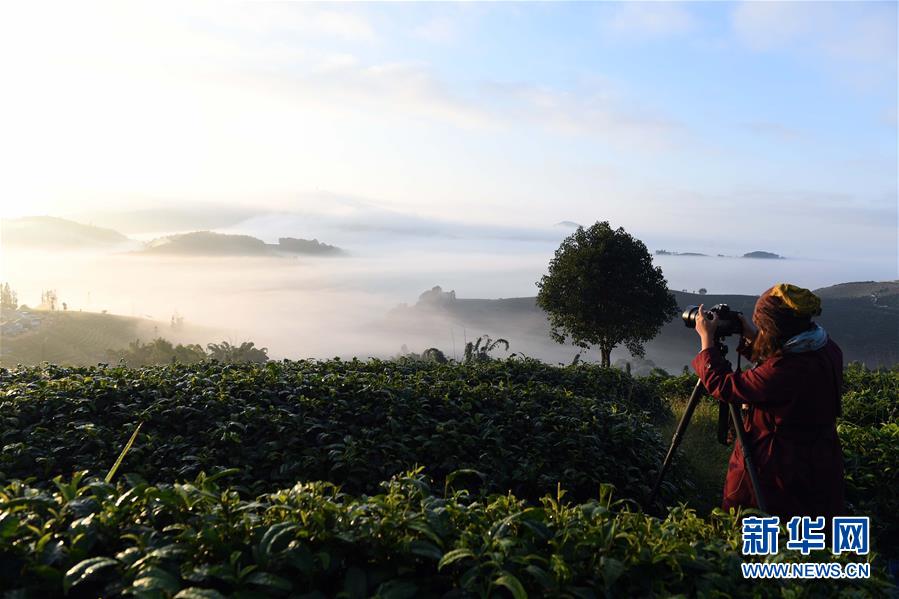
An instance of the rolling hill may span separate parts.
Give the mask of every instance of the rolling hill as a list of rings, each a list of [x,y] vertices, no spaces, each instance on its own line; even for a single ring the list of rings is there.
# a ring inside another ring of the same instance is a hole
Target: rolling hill
[[[18,364],[31,365],[48,362],[64,365],[87,366],[109,361],[107,350],[125,349],[132,342],[138,340],[148,342],[157,337],[162,337],[175,343],[203,343],[221,340],[220,331],[200,326],[180,324],[176,330],[170,324],[145,318],[95,312],[34,310],[21,308],[14,312],[3,311],[0,332],[0,366],[10,368]]]
[[[533,297],[498,299],[457,299],[446,294],[440,301],[420,301],[415,306],[399,307],[392,311],[382,326],[387,330],[401,331],[423,347],[435,346],[446,351],[451,330],[458,347],[464,347],[464,341],[473,339],[482,333],[504,338],[511,342],[511,351],[553,362],[569,362],[580,350],[569,345],[558,345],[550,339],[548,322]],[[843,349],[845,361],[861,361],[870,367],[889,366],[899,363],[899,282],[880,282],[852,283],[815,290],[822,299],[823,313],[817,320]],[[678,371],[692,359],[699,346],[695,331],[687,328],[679,317],[664,325],[659,335],[646,345],[646,359],[669,371]],[[680,308],[701,303],[708,306],[724,302],[734,309],[751,315],[757,297],[745,295],[703,295],[680,292],[673,292]],[[620,359],[631,360],[626,350],[619,348],[613,352],[613,362]],[[596,358],[596,351],[581,356],[588,359]],[[872,289],[881,295],[872,296]]]
[[[25,331],[14,334],[4,333],[0,338],[0,366],[9,368],[19,364],[31,365],[46,361],[60,364],[77,365],[90,365],[107,361],[106,349],[123,347],[138,338],[149,338],[154,334],[154,326],[162,326],[147,320],[116,315],[89,312],[21,310],[19,318],[30,321]]]
[[[262,240],[248,235],[226,234],[207,231],[201,231],[161,237],[150,242],[138,253],[145,254],[157,254],[191,256],[261,256],[306,255],[335,256],[343,253],[342,249],[314,240],[291,238],[279,238],[278,244],[267,244]]]
[[[35,249],[82,249],[107,248],[126,245],[132,240],[114,230],[79,223],[65,219],[47,216],[33,216],[14,219],[3,219],[0,223],[0,239],[4,246],[25,247]]]

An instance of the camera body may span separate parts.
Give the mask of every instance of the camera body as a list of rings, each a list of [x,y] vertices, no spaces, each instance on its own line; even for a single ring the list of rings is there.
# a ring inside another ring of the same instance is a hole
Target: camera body
[[[716,331],[716,342],[722,352],[726,352],[726,347],[721,340],[725,337],[735,334],[742,334],[742,323],[739,317],[741,313],[733,310],[726,304],[717,304],[704,312],[704,316],[709,319],[713,318],[719,322]],[[736,433],[732,417],[726,404],[722,402],[719,406],[717,437],[719,443],[726,446],[730,444]],[[688,306],[682,314],[682,318],[687,328],[695,328],[696,320],[699,310],[699,306]]]
[[[708,319],[715,318],[718,322],[718,326],[715,335],[719,338],[742,333],[742,325],[739,315],[742,313],[731,310],[727,304],[717,304],[705,311],[704,316]],[[695,328],[696,324],[696,317],[699,311],[699,306],[689,306],[683,311],[682,318],[687,328]]]

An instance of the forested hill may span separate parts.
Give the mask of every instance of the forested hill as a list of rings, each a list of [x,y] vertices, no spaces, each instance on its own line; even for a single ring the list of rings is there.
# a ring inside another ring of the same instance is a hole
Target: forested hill
[[[431,334],[434,346],[445,350],[448,325],[459,331],[464,328],[468,340],[484,333],[510,340],[513,350],[552,362],[570,360],[576,352],[575,348],[558,345],[550,339],[548,323],[532,297],[500,299],[458,299],[445,293],[443,298],[433,295],[412,307],[394,309],[389,320],[391,326],[417,331],[422,342],[427,343]],[[850,283],[814,290],[822,299],[822,315],[816,319],[843,349],[845,362],[860,361],[871,367],[899,364],[899,281]],[[680,370],[697,352],[698,342],[694,331],[685,327],[679,317],[666,324],[659,335],[647,345],[646,358],[668,370]],[[751,315],[757,296],[713,294],[703,295],[674,291],[679,307],[702,303],[708,306],[724,302],[734,309]],[[620,348],[613,355],[613,361],[629,358],[627,352]]]
[[[278,244],[267,244],[263,240],[247,235],[226,234],[207,231],[199,231],[167,236],[149,242],[139,253],[146,254],[161,254],[191,256],[269,256],[299,254],[322,255],[334,256],[344,254],[340,248],[320,242],[316,239],[311,240],[292,238],[279,238]]]

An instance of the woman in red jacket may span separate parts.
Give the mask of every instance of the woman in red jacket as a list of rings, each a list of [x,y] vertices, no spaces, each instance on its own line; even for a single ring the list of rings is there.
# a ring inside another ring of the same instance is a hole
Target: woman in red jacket
[[[836,429],[836,418],[840,415],[843,362],[841,350],[811,318],[820,314],[820,299],[810,291],[790,284],[779,284],[765,291],[757,301],[751,321],[741,317],[743,328],[743,354],[757,364],[753,369],[735,373],[715,345],[716,319],[706,317],[701,307],[696,319],[696,330],[702,340],[702,349],[691,363],[709,394],[721,401],[748,407],[748,415],[744,416],[744,429],[752,449],[760,486],[769,514],[781,516],[781,523],[794,516],[825,516],[829,525],[831,517],[845,513],[842,453]],[[749,476],[745,469],[742,450],[735,441],[724,489],[723,507],[757,507]]]

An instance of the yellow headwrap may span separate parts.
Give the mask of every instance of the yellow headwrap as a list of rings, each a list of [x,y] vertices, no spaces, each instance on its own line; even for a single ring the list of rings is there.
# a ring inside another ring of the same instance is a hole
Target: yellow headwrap
[[[785,305],[792,310],[799,316],[816,316],[821,314],[821,301],[816,295],[809,290],[792,284],[784,283],[780,283],[772,288],[770,294],[772,296],[779,297]]]

